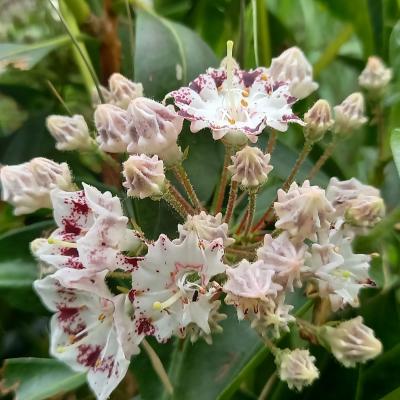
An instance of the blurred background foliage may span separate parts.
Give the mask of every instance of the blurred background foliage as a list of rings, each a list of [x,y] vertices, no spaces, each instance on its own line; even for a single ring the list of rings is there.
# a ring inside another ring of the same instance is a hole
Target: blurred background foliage
[[[387,218],[370,233],[357,241],[358,250],[368,253],[378,252],[372,267],[378,288],[363,291],[362,304],[358,312],[383,342],[385,352],[374,361],[354,369],[344,369],[319,347],[310,349],[317,357],[322,376],[313,386],[300,394],[289,391],[284,383],[277,383],[270,396],[272,400],[311,399],[400,400],[400,299],[399,295],[400,257],[400,183],[395,161],[400,163],[400,111],[400,0],[179,0],[132,1],[120,0],[63,0],[60,4],[65,23],[88,57],[103,85],[111,73],[118,70],[131,79],[142,82],[147,96],[161,100],[168,91],[185,84],[224,56],[226,40],[235,40],[235,56],[243,68],[256,67],[254,43],[258,43],[257,54],[260,65],[268,66],[272,57],[294,44],[301,47],[313,65],[320,88],[313,95],[296,105],[296,111],[300,116],[319,98],[325,98],[335,105],[358,88],[357,78],[369,55],[378,55],[393,68],[394,79],[382,103],[385,120],[383,146],[378,152],[377,127],[369,108],[370,123],[339,146],[314,181],[325,187],[330,176],[348,179],[353,176],[381,187],[387,206]],[[89,123],[93,125],[91,99],[92,81],[67,32],[48,0],[0,0],[0,163],[18,164],[38,155],[69,162],[77,182],[84,181],[105,189],[97,160],[55,150],[53,140],[46,131],[44,121],[48,114],[65,114],[66,110],[54,94],[54,87],[72,113],[85,114]],[[0,357],[6,360],[0,387],[5,399],[13,397],[12,390],[16,390],[19,400],[38,400],[47,398],[90,399],[91,395],[84,383],[84,377],[48,357],[48,315],[32,291],[31,284],[40,271],[29,253],[28,242],[52,228],[51,215],[41,211],[25,217],[14,217],[10,206],[0,202]],[[154,344],[166,366],[176,389],[174,399],[256,399],[273,369],[272,358],[246,323],[230,318],[224,322],[224,334],[217,336],[212,347],[204,343],[186,344],[182,349],[175,341],[163,346]],[[189,157],[185,165],[202,201],[209,202],[222,166],[223,149],[206,134],[191,135],[186,127],[180,139],[183,148],[188,148]],[[293,126],[281,136],[273,158],[273,176],[257,200],[257,214],[261,215],[294,163],[303,139],[301,130]],[[168,399],[145,354],[133,359],[131,371],[111,399]],[[162,232],[175,236],[178,219],[163,205],[148,201],[130,202],[120,193],[127,212],[134,215],[149,238],[155,238]],[[316,146],[299,174],[300,181],[322,152],[327,140]],[[295,334],[284,337],[282,344],[298,343],[301,339]],[[293,301],[301,312],[301,298],[295,295]],[[257,33],[253,34],[254,16],[257,23]],[[261,137],[258,145],[265,146],[265,137]],[[390,149],[391,135],[393,154]]]

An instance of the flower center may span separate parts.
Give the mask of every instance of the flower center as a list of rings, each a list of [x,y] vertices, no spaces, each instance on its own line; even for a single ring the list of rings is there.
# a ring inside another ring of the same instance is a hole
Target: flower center
[[[77,248],[77,244],[75,243],[61,240],[52,238],[48,238],[48,242],[49,244],[53,244],[61,247],[68,248]]]

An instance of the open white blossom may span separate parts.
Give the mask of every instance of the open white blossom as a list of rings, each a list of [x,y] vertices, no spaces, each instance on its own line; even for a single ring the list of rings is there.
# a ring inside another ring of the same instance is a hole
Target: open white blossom
[[[268,69],[268,73],[274,81],[280,81],[289,83],[290,94],[299,99],[302,99],[308,96],[317,89],[319,85],[313,79],[313,71],[312,66],[307,59],[302,51],[297,47],[291,47],[272,60],[270,68]]]
[[[232,56],[232,43],[228,43],[228,56],[226,60],[226,68],[215,69],[209,68],[205,74],[201,74],[186,87],[181,88],[166,95],[173,98],[176,106],[180,109],[179,114],[191,122],[191,132],[196,132],[207,127],[211,129],[215,140],[222,139],[235,145],[247,143],[246,135],[251,142],[256,142],[260,133],[268,126],[280,131],[287,131],[289,122],[303,123],[293,112],[291,106],[297,99],[290,93],[288,84],[284,82],[275,82],[268,78],[265,68],[258,68],[254,70],[246,71],[236,68]]]
[[[334,131],[340,134],[348,134],[355,130],[359,129],[363,125],[368,121],[364,114],[365,110],[365,105],[364,98],[362,93],[357,92],[348,96],[341,104],[334,107],[335,120]]]
[[[2,199],[10,203],[15,207],[14,214],[19,215],[32,213],[41,208],[51,208],[50,194],[51,190],[58,187],[69,191],[72,187],[72,177],[67,164],[63,163],[59,164],[51,160],[41,157],[33,159],[29,162],[11,166],[3,166],[0,170],[0,177],[2,192]]]
[[[126,109],[131,101],[138,97],[143,96],[143,86],[141,83],[137,83],[133,82],[122,75],[118,73],[113,73],[109,79],[109,87],[112,98],[111,102],[117,106]]]
[[[237,182],[244,188],[250,188],[248,189],[256,188],[266,182],[269,172],[274,168],[269,164],[270,158],[270,154],[264,154],[259,148],[255,147],[245,146],[244,148],[238,151],[235,155],[231,157],[233,164],[228,167],[228,169],[232,174],[232,180]]]
[[[143,260],[139,262],[139,268],[133,273],[132,282],[133,291],[131,297],[135,310],[135,327],[138,334],[154,335],[159,342],[163,342],[173,335],[185,336],[188,324],[196,324],[207,336],[211,332],[209,321],[210,314],[214,307],[212,300],[215,291],[209,288],[210,280],[216,275],[224,272],[226,268],[225,264],[221,261],[223,254],[223,247],[221,238],[211,242],[201,240],[194,234],[190,234],[180,243],[174,243],[162,234],[155,243],[148,246],[148,252]]]
[[[383,62],[379,57],[375,56],[370,56],[364,69],[358,78],[359,84],[360,86],[368,91],[378,93],[385,89],[389,83],[392,77],[392,70],[386,67]]]
[[[310,354],[308,350],[302,349],[298,349],[292,350],[286,349],[284,350],[279,350],[276,356],[275,361],[278,369],[278,373],[281,380],[287,382],[289,388],[291,389],[296,388],[299,392],[306,386],[311,385],[319,376],[319,372],[315,364],[315,357]]]
[[[311,186],[307,179],[300,187],[294,181],[287,192],[281,189],[278,190],[278,198],[274,205],[275,212],[278,218],[276,223],[276,227],[288,231],[290,235],[298,241],[301,241],[306,238],[315,240],[317,231],[324,228],[329,227],[335,210],[325,196],[325,191],[317,186]]]
[[[73,115],[73,117],[57,115],[49,115],[46,120],[46,124],[47,128],[56,141],[56,148],[63,151],[76,150],[81,150],[83,151],[88,150],[93,146],[92,142],[87,124],[82,115]]]
[[[184,239],[193,231],[198,237],[200,239],[208,241],[212,241],[219,238],[222,239],[224,246],[226,247],[234,243],[235,239],[228,237],[228,224],[222,222],[222,215],[220,212],[214,216],[201,211],[200,214],[194,215],[188,215],[186,221],[183,225],[179,224],[178,229],[180,235],[178,240],[180,241]]]
[[[298,287],[302,286],[301,274],[309,270],[304,264],[307,253],[307,246],[303,244],[298,244],[291,241],[287,232],[282,232],[275,240],[271,235],[267,234],[264,237],[264,241],[263,246],[258,249],[257,252],[258,259],[263,261],[270,269],[276,271],[275,281],[282,285],[285,289],[292,291],[294,290],[294,286]]]
[[[314,243],[311,247],[311,256],[306,262],[311,269],[317,281],[318,285],[319,295],[323,298],[329,298],[332,310],[336,311],[348,304],[355,308],[359,305],[358,294],[361,288],[369,286],[372,282],[369,278],[368,272],[370,257],[367,255],[353,253],[351,246],[351,238],[345,236],[342,230],[332,229],[325,238],[320,237],[319,243]]]
[[[338,361],[342,363],[346,367],[355,367],[357,363],[364,363],[378,356],[382,351],[382,344],[374,335],[373,330],[367,326],[363,324],[363,320],[361,316],[345,321],[334,327],[325,325],[322,329],[319,336],[320,340],[328,347]]]
[[[127,188],[127,192],[128,196],[135,197],[142,199],[148,197],[157,197],[161,196],[166,186],[163,161],[158,159],[156,155],[149,157],[144,154],[139,155],[131,155],[123,164],[123,173],[125,180],[122,185]]]

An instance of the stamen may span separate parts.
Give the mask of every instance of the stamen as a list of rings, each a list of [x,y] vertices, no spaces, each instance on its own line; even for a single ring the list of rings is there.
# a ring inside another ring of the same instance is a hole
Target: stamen
[[[234,62],[232,54],[233,46],[233,41],[229,40],[228,42],[227,40],[227,55],[226,60],[227,60],[226,64],[227,80],[227,86],[228,96],[229,106],[231,110],[231,113],[235,114],[235,107],[233,93],[232,91],[233,87],[233,74]]]
[[[181,291],[177,291],[175,294],[165,301],[163,302],[159,302],[157,301],[153,303],[153,309],[160,311],[164,310],[164,309],[169,307],[175,303],[176,301],[180,299],[182,295]]]
[[[70,248],[77,248],[77,244],[72,242],[64,241],[52,238],[48,238],[48,242],[49,244],[53,244],[57,245],[61,247]]]

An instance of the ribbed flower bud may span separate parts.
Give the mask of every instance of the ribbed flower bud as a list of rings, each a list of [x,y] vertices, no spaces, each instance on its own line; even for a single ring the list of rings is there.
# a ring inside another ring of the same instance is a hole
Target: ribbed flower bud
[[[392,77],[392,70],[386,67],[383,62],[379,57],[375,56],[368,57],[367,65],[361,73],[358,79],[360,86],[364,89],[372,93],[380,94],[386,88]]]
[[[231,180],[238,182],[243,188],[254,189],[266,182],[269,172],[274,168],[269,164],[270,158],[270,154],[264,154],[259,148],[247,146],[231,157],[233,164],[227,168],[233,175]]]
[[[98,132],[97,141],[100,147],[104,151],[114,153],[121,153],[126,152],[127,146],[124,140],[124,135],[126,135],[128,120],[128,115],[126,111],[116,106],[109,104],[101,104],[96,109],[94,115],[95,125]]]
[[[341,104],[334,107],[335,119],[334,131],[341,134],[346,134],[350,133],[354,130],[358,129],[368,121],[364,114],[365,109],[364,98],[361,92],[357,92],[348,96]]]
[[[280,54],[277,58],[273,58],[269,70],[270,76],[276,81],[281,81],[288,82],[290,86],[290,91],[293,96],[299,99],[305,98],[318,88],[319,85],[313,81],[313,72],[311,64],[310,64],[302,51],[297,47],[291,47]]]
[[[112,95],[112,102],[117,106],[126,109],[131,101],[136,98],[143,96],[143,86],[141,83],[137,83],[133,82],[122,75],[118,73],[113,73],[109,79],[109,88]]]
[[[278,351],[275,358],[275,362],[277,366],[280,379],[287,382],[289,388],[291,389],[296,388],[299,392],[306,386],[311,385],[315,379],[319,378],[319,372],[315,364],[315,357],[310,354],[308,350],[300,349],[291,350],[287,349]]]
[[[378,356],[382,350],[382,343],[375,337],[372,329],[363,324],[363,320],[361,316],[355,318],[341,323],[337,327],[325,326],[319,332],[318,337],[322,344],[329,348],[337,360],[342,363],[345,367],[355,367],[357,363],[364,363]]]
[[[220,213],[214,216],[207,214],[202,210],[199,215],[188,215],[186,222],[182,225],[178,225],[178,230],[180,234],[179,240],[184,240],[190,232],[195,232],[199,239],[210,241],[221,238],[225,247],[230,245],[236,241],[232,238],[228,237],[228,224],[222,222],[222,214]]]
[[[127,136],[128,145],[127,149],[129,153],[142,153],[150,155],[156,154],[168,164],[172,164],[180,159],[182,155],[177,145],[177,138],[182,129],[183,122],[183,118],[178,115],[172,105],[166,106],[153,100],[143,97],[139,97],[131,102],[128,108],[128,112],[130,116],[130,123],[128,129],[128,138]]]
[[[127,192],[128,196],[135,197],[142,199],[148,197],[160,197],[164,190],[166,182],[165,183],[166,178],[165,178],[163,161],[159,160],[157,156],[149,157],[144,154],[139,155],[131,155],[126,162],[123,163],[123,173],[125,180],[122,185],[128,189]]]
[[[56,149],[63,151],[80,150],[84,151],[90,149],[92,143],[89,132],[89,129],[82,115],[75,115],[71,117],[58,115],[49,115],[46,120],[46,124],[47,128],[56,141]]]
[[[58,187],[64,190],[69,190],[72,185],[72,178],[68,167],[66,163],[58,164],[50,160],[43,158],[35,158],[32,161],[17,165],[11,166],[5,166],[0,169],[0,178],[2,189],[2,199],[10,203],[15,207],[14,214],[19,215],[32,213],[41,208],[51,208],[50,192],[53,188]]]
[[[334,124],[334,120],[332,118],[331,108],[329,103],[326,100],[320,99],[310,108],[304,116],[304,121],[306,125],[304,129],[305,138],[313,142],[319,141],[324,135],[327,131],[331,129]]]

